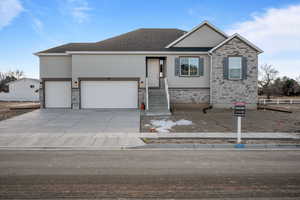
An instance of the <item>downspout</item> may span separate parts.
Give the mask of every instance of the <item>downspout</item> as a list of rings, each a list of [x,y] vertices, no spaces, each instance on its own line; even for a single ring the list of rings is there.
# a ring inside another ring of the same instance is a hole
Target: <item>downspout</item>
[[[210,105],[212,105],[212,54],[210,51],[208,54],[210,58]]]

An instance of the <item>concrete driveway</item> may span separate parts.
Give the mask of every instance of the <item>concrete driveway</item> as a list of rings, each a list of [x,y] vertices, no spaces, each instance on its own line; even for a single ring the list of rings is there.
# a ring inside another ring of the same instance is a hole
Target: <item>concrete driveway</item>
[[[140,122],[140,113],[136,110],[81,110],[59,109],[41,109],[6,120],[0,122],[0,133],[92,133],[133,132],[139,132]]]
[[[123,149],[129,147],[134,147],[144,145],[143,141],[139,139],[140,115],[139,111],[135,110],[81,110],[59,109],[41,109],[6,120],[0,122],[0,149],[43,149],[47,148],[62,149]]]

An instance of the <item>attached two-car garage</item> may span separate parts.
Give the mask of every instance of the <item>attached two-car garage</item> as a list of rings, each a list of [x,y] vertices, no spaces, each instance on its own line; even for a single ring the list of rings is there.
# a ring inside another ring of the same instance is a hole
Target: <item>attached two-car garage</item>
[[[80,80],[80,102],[81,108],[138,108],[138,81],[134,80],[127,80],[119,79],[105,80],[107,79],[99,80],[90,80]],[[45,81],[45,108],[71,108],[71,81]]]
[[[138,102],[138,92],[137,81],[81,81],[80,85],[81,91],[80,96],[81,94],[81,108],[137,108]]]

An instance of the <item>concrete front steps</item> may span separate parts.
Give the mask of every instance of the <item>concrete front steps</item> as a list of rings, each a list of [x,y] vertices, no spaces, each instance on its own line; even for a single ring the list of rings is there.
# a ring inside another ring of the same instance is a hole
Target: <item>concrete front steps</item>
[[[148,109],[145,113],[145,115],[150,116],[166,116],[171,115],[171,113],[168,108],[168,106],[166,94],[165,89],[149,89],[149,111]]]

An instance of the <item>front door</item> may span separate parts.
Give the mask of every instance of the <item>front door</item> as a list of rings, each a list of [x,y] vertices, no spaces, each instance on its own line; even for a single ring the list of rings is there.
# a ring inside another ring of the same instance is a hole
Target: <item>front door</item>
[[[157,58],[151,58],[147,59],[148,78],[148,81],[149,87],[156,88],[160,87],[159,86],[159,78],[160,70],[159,59]]]

